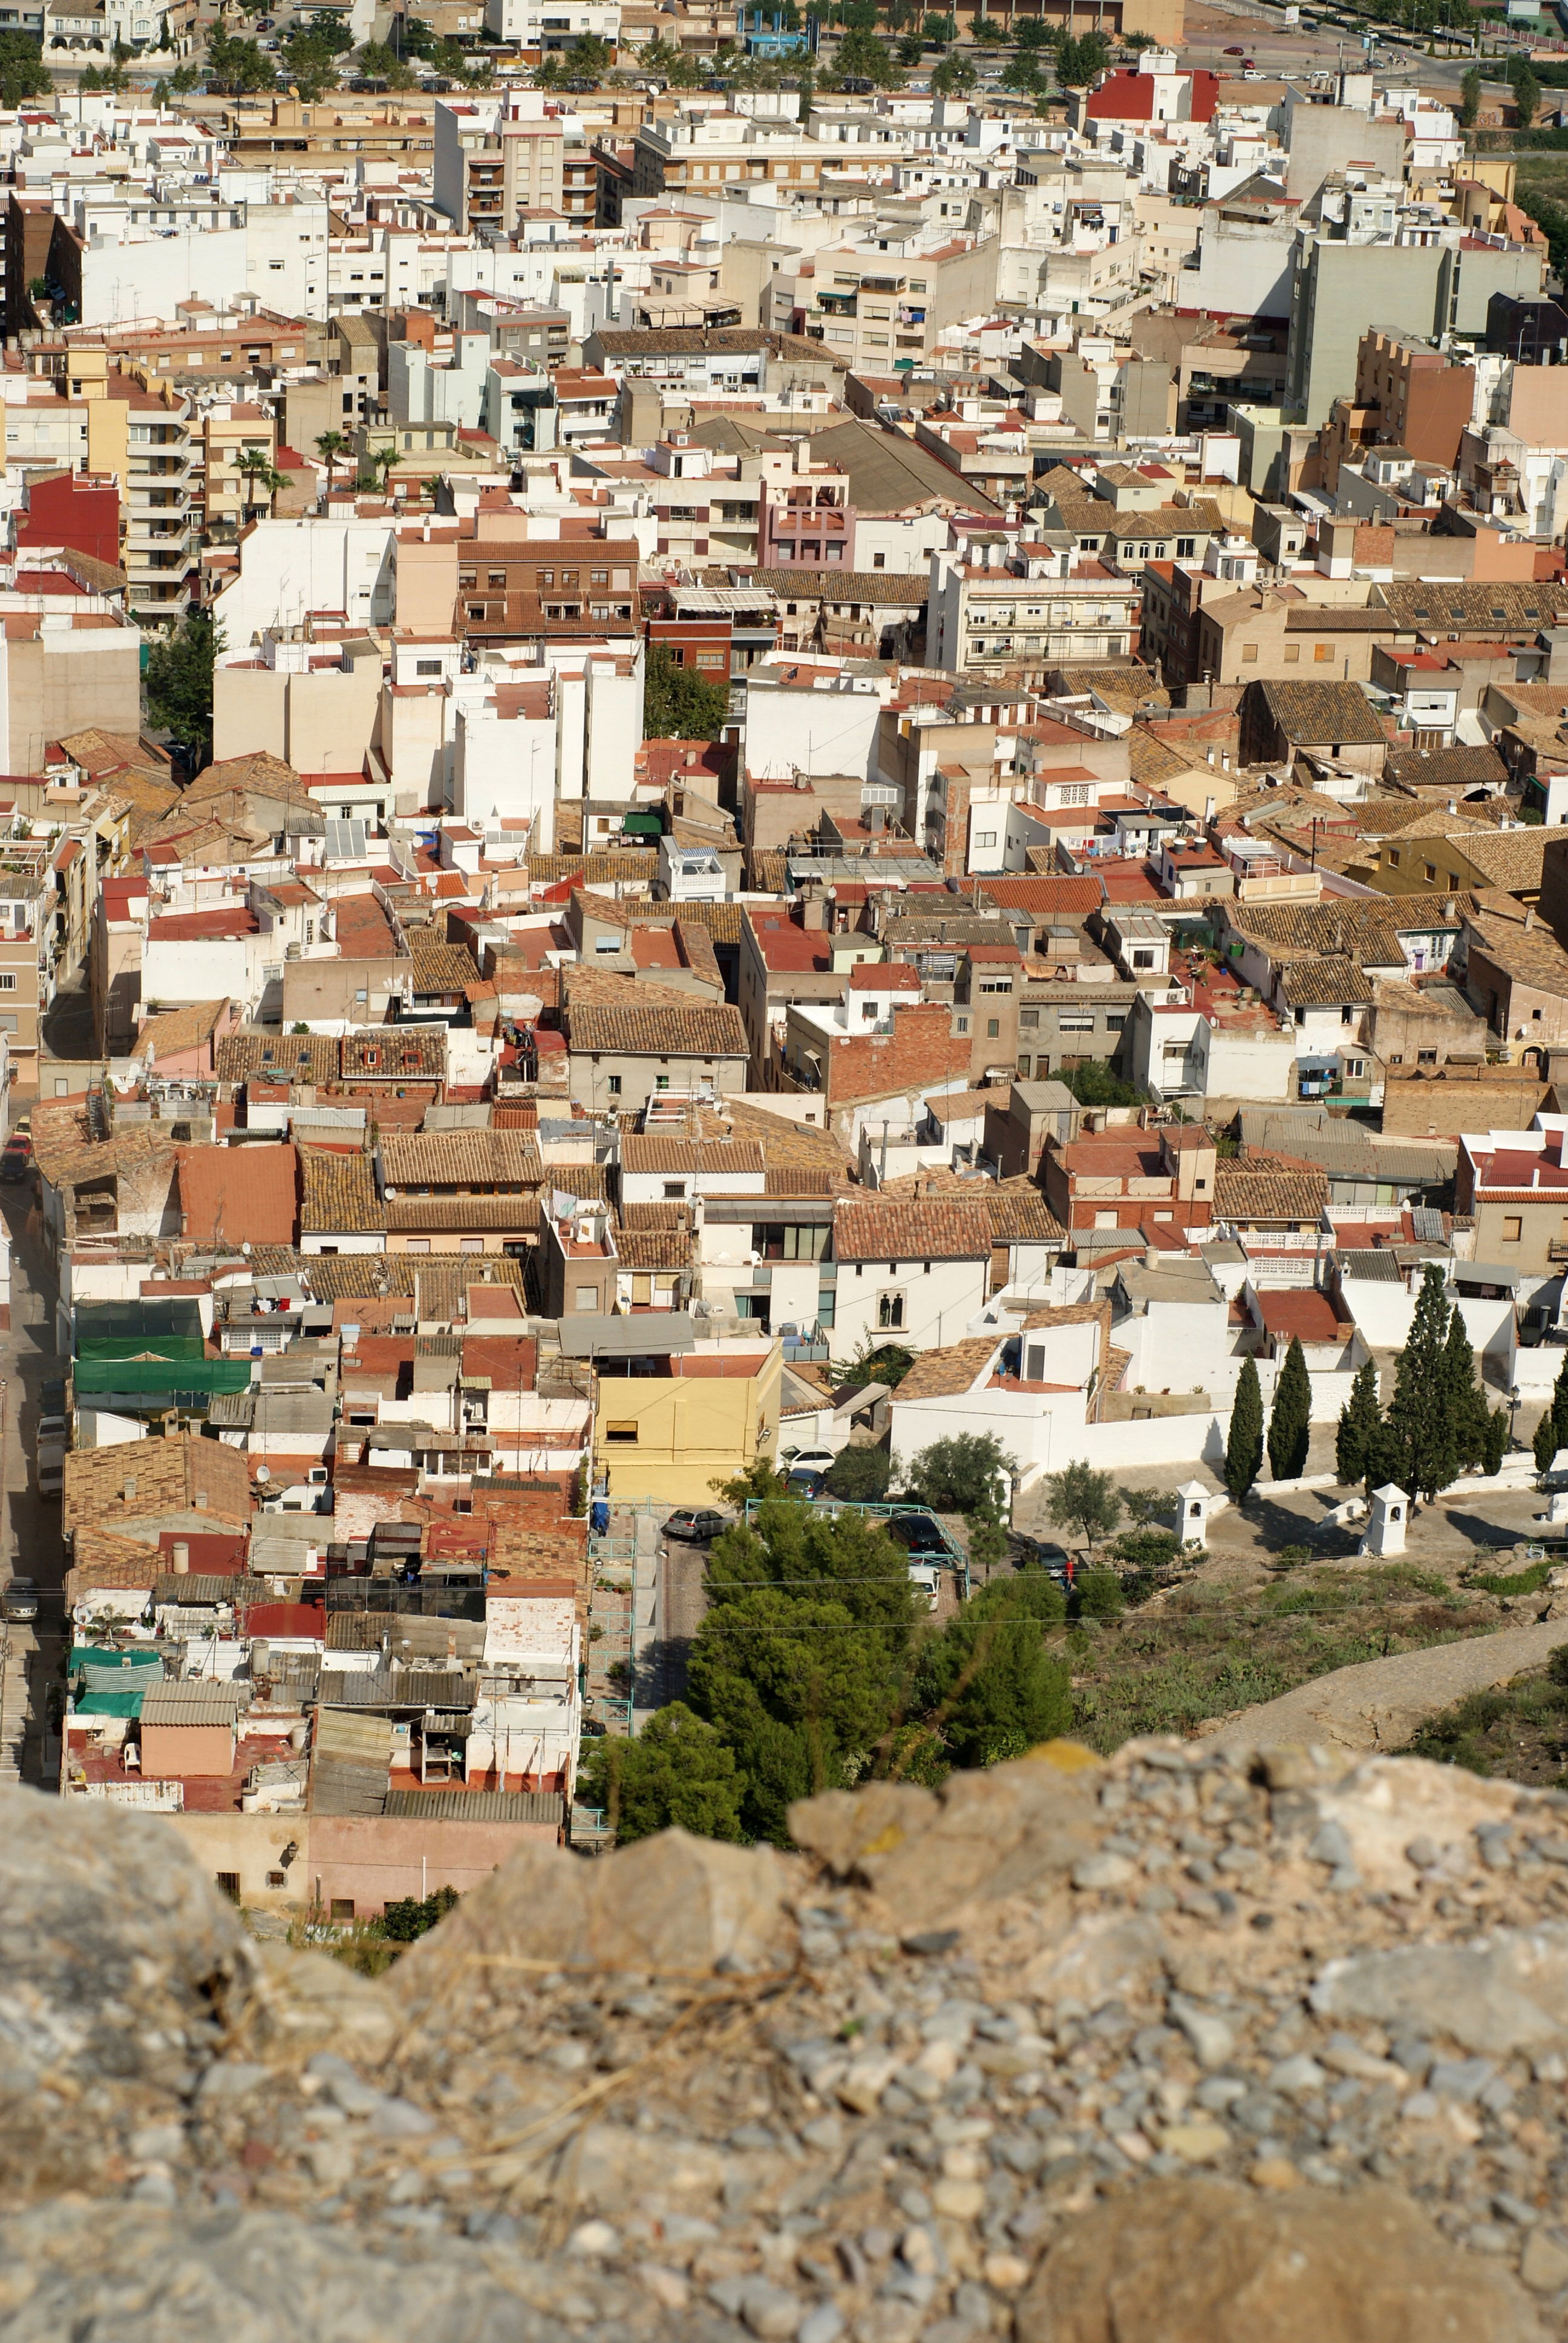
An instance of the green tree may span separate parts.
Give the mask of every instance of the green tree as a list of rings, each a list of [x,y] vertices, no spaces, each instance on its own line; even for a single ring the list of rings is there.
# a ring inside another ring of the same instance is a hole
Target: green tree
[[[922,1643],[916,1669],[914,1703],[923,1734],[940,1742],[950,1762],[964,1767],[982,1766],[1018,1755],[1067,1730],[1071,1715],[1070,1679],[1067,1666],[1045,1639],[1065,1619],[1066,1601],[1055,1582],[1043,1570],[1029,1569],[978,1591],[940,1631]]]
[[[166,729],[183,751],[193,773],[210,759],[213,716],[213,675],[216,653],[223,648],[221,631],[205,611],[189,615],[168,638],[154,642],[149,649],[145,680],[147,710],[153,725]]]
[[[956,54],[944,56],[932,72],[930,85],[933,94],[942,96],[957,96],[972,88],[977,79],[975,69],[966,57]]]
[[[166,78],[163,86],[173,95],[184,95],[196,89],[201,77],[198,69],[189,63],[181,63]]]
[[[1409,1336],[1398,1362],[1394,1390],[1387,1417],[1390,1476],[1412,1495],[1430,1499],[1454,1478],[1459,1467],[1459,1448],[1450,1388],[1442,1368],[1449,1312],[1442,1270],[1434,1265],[1425,1271]]]
[[[724,683],[709,683],[677,665],[668,648],[655,645],[648,652],[646,664],[643,731],[645,739],[714,739],[729,717],[729,689]]]
[[[1040,96],[1047,91],[1049,84],[1038,60],[1038,53],[1030,50],[1020,52],[1009,60],[1001,76],[1002,85],[1009,90],[1027,95]]]
[[[900,65],[909,67],[920,65],[923,55],[924,45],[918,34],[909,34],[900,38],[897,45],[897,60]]]
[[[1299,1338],[1292,1337],[1275,1390],[1268,1427],[1268,1448],[1271,1473],[1275,1480],[1294,1480],[1305,1471],[1309,1447],[1312,1396],[1311,1383]]]
[[[273,498],[287,485],[286,476],[277,469],[265,447],[246,447],[235,459],[235,468],[244,481],[243,502],[245,518],[248,519],[262,508],[261,498],[269,510]],[[252,503],[252,491],[257,492],[258,503]]]
[[[674,1825],[700,1835],[733,1842],[742,1839],[741,1808],[746,1786],[732,1751],[720,1734],[680,1702],[658,1710],[633,1740],[602,1739],[589,1745],[579,1772],[580,1800],[613,1815],[617,1839],[625,1845]]]
[[[340,459],[349,453],[349,441],[343,432],[334,429],[319,435],[315,441],[316,451],[327,468],[327,493],[329,497],[333,487],[336,466]]]
[[[1533,1441],[1533,1451],[1537,1470],[1547,1471],[1559,1449],[1568,1444],[1568,1353],[1564,1353],[1563,1364],[1554,1383],[1551,1401],[1537,1427]]]
[[[1074,1617],[1111,1619],[1121,1616],[1125,1605],[1125,1598],[1120,1579],[1115,1572],[1106,1568],[1082,1572],[1075,1582],[1070,1607]]]
[[[1340,1413],[1336,1440],[1336,1475],[1341,1483],[1352,1484],[1364,1480],[1372,1448],[1382,1423],[1376,1364],[1369,1359],[1356,1370],[1349,1398]]]
[[[1264,1424],[1261,1394],[1255,1362],[1251,1356],[1244,1360],[1237,1383],[1229,1428],[1222,1477],[1233,1502],[1241,1504],[1249,1493],[1261,1466],[1264,1441]]]
[[[610,44],[596,35],[583,34],[575,40],[568,53],[568,63],[575,77],[591,77],[597,81],[609,67],[614,60],[614,52]]]
[[[358,55],[359,72],[367,76],[386,81],[391,89],[410,89],[417,85],[417,75],[414,69],[389,44],[372,39],[361,44]]]
[[[915,1353],[900,1346],[888,1343],[878,1344],[864,1337],[854,1357],[846,1367],[837,1372],[837,1387],[840,1393],[863,1387],[869,1383],[880,1383],[891,1390],[897,1388],[914,1364]]]
[[[995,1434],[960,1433],[932,1443],[914,1457],[906,1474],[907,1484],[931,1510],[998,1520],[1002,1510],[999,1484],[1018,1469],[1012,1458],[1004,1451]]]
[[[1013,44],[1020,52],[1036,53],[1056,47],[1060,36],[1058,28],[1042,18],[1026,17],[1015,23],[1012,34]]]
[[[1136,1105],[1147,1102],[1146,1093],[1113,1074],[1106,1064],[1099,1061],[1087,1061],[1075,1067],[1065,1071],[1060,1078],[1077,1101],[1082,1105]]]
[[[217,29],[209,35],[207,49],[207,78],[210,85],[236,95],[251,94],[276,87],[276,74],[256,40],[234,37]]]
[[[950,13],[927,13],[921,28],[926,44],[945,46],[957,38],[956,18]]]
[[[425,1898],[393,1899],[385,1904],[381,1918],[381,1934],[395,1943],[412,1943],[430,1930],[459,1902],[457,1891],[447,1885],[439,1888]]]
[[[1162,1528],[1171,1518],[1180,1514],[1180,1502],[1174,1492],[1158,1490],[1147,1491],[1121,1491],[1121,1498],[1129,1521],[1137,1526],[1157,1526]]]
[[[1462,1311],[1455,1304],[1450,1317],[1442,1358],[1442,1373],[1452,1435],[1460,1469],[1469,1470],[1480,1463],[1487,1451],[1491,1412],[1476,1375],[1473,1352]]]
[[[842,1449],[823,1478],[826,1492],[847,1502],[879,1503],[886,1497],[891,1475],[891,1461],[888,1450],[879,1445],[853,1444]]]
[[[1460,103],[1458,116],[1461,126],[1467,129],[1473,126],[1477,118],[1483,96],[1483,81],[1479,69],[1473,65],[1462,75],[1460,85]]]
[[[835,66],[841,76],[867,79],[881,88],[897,86],[901,77],[885,43],[869,32],[851,29],[839,43]]]
[[[787,1496],[788,1477],[786,1473],[776,1469],[770,1459],[763,1455],[756,1457],[741,1473],[728,1480],[713,1480],[709,1485],[714,1493],[739,1510],[749,1501]]]
[[[976,46],[995,47],[1005,45],[1007,38],[1006,30],[1000,22],[982,15],[977,16],[970,29],[970,36]]]
[[[1481,1463],[1483,1471],[1489,1475],[1495,1475],[1499,1471],[1508,1451],[1510,1441],[1510,1419],[1507,1408],[1501,1406],[1490,1412],[1487,1417],[1483,1449]]]
[[[1113,1534],[1121,1518],[1122,1500],[1111,1473],[1094,1469],[1085,1459],[1070,1462],[1061,1471],[1046,1476],[1045,1486],[1049,1512],[1053,1522],[1078,1528],[1085,1544],[1092,1544]]]
[[[0,33],[0,106],[12,110],[27,99],[49,95],[53,87],[52,78],[43,64],[41,44],[24,33]]]
[[[1528,64],[1521,62],[1511,75],[1518,126],[1522,130],[1528,130],[1533,125],[1540,105],[1541,85]]]
[[[1091,31],[1079,37],[1064,39],[1058,45],[1056,59],[1056,75],[1061,88],[1091,87],[1111,63],[1111,48],[1103,35]]]

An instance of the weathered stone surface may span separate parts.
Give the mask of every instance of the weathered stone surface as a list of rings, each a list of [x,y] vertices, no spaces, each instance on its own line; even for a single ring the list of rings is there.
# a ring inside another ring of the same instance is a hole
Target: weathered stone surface
[[[326,1954],[267,1941],[257,1944],[259,1975],[247,2015],[247,2039],[276,2056],[306,2059],[320,2049],[331,2049],[363,2065],[378,2066],[390,2053],[399,2029],[401,2014],[386,1986],[357,1975]]]
[[[120,2343],[543,2343],[560,2333],[554,2299],[568,2290],[613,2316],[626,2289],[602,2287],[574,2267],[569,2282],[515,2255],[477,2253],[451,2247],[417,2257],[386,2248],[366,2253],[328,2227],[279,2214],[216,2214],[189,2222],[138,2207],[44,2209],[0,2220],[0,2328],[9,2343],[61,2343],[61,2338],[111,2334]]]
[[[258,1975],[255,1946],[174,1830],[159,1819],[87,1800],[61,1801],[19,1788],[0,1795],[0,2088],[24,2090],[44,2073],[72,2070],[128,2077],[165,2064],[190,2028],[216,2043],[221,2021],[241,2015]]]
[[[1080,2001],[1091,2010],[1110,2001],[1126,1997],[1136,1986],[1150,1980],[1161,1968],[1165,1946],[1159,1928],[1152,1920],[1139,1915],[1120,1917],[1096,1914],[1078,1921],[1062,1941],[1034,1958],[1024,1974],[1026,1989],[1052,2003],[1064,1999]]]
[[[868,1885],[900,1931],[929,1928],[975,1906],[1018,1895],[1038,1898],[1062,1888],[1077,1863],[1097,1853],[1096,1770],[1063,1765],[1056,1744],[1035,1755],[980,1772],[953,1775],[935,1795],[904,1785],[873,1784],[862,1796],[869,1810],[859,1822],[849,1810],[861,1802],[839,1792],[797,1804],[789,1813],[790,1830],[799,1844],[821,1855],[836,1872]]]
[[[417,2008],[452,1991],[471,1991],[481,1977],[514,1964],[511,1985],[522,1992],[528,1966],[701,1975],[719,1966],[755,1967],[782,1956],[786,1931],[782,1910],[789,1864],[769,1848],[743,1849],[671,1830],[588,1865],[560,1850],[525,1845],[398,1964],[394,1981],[401,2004]]]
[[[1568,2042],[1568,1924],[1548,1921],[1530,1930],[1502,1930],[1467,1944],[1398,1947],[1356,1955],[1329,1964],[1312,1988],[1313,2006],[1325,2016],[1366,2019],[1429,2035],[1450,2036],[1471,2051],[1495,2056],[1539,2050]]]
[[[1251,2191],[1232,2182],[1160,2179],[1094,2207],[1066,2230],[1019,2305],[1017,2343],[1535,2343],[1540,2332],[1533,2307],[1513,2278],[1449,2246],[1409,2199],[1374,2185],[1342,2197],[1302,2189],[1284,2196]]]

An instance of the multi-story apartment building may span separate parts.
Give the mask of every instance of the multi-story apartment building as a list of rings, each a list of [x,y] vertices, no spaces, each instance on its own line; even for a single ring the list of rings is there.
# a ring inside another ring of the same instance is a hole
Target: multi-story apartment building
[[[605,40],[613,48],[619,39],[621,14],[618,0],[485,0],[485,28],[494,38],[518,48],[530,61],[568,51],[577,40],[587,37]]]
[[[712,195],[727,185],[765,183],[815,189],[824,166],[832,167],[832,151],[801,133],[796,124],[779,125],[726,115],[647,124],[637,132],[629,192],[633,196]]]
[[[201,500],[193,468],[193,442],[197,452],[202,440],[192,401],[168,383],[137,370],[111,381],[111,395],[126,399],[128,408],[126,477],[126,560],[128,609],[143,623],[172,622],[187,605],[199,558]]]
[[[530,211],[559,212],[562,205],[565,133],[559,115],[545,115],[543,92],[515,90],[500,100],[468,98],[437,102],[434,202],[460,229],[513,231]]]
[[[1048,549],[1024,547],[1003,567],[981,567],[964,558],[964,550],[933,554],[928,612],[928,658],[930,663],[961,674],[1005,668],[1024,669],[1119,659],[1131,655],[1138,642],[1141,584],[1088,558],[1073,563]]]
[[[276,450],[276,425],[270,414],[252,402],[223,401],[208,408],[201,418],[202,487],[206,532],[215,541],[232,540],[249,519],[270,510],[269,490],[242,468],[242,458],[253,453],[273,459]]]

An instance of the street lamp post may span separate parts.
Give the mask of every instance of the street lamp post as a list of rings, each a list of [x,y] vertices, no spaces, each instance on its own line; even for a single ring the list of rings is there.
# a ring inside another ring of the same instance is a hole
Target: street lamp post
[[[1509,1417],[1509,1442],[1511,1450],[1514,1445],[1514,1423],[1518,1409],[1522,1401],[1522,1394],[1518,1386],[1514,1383],[1506,1394],[1510,1413]]]

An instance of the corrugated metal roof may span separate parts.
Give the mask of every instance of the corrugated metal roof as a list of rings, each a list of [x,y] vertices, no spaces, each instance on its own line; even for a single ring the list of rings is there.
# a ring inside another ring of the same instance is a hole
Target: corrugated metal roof
[[[187,1573],[159,1573],[153,1580],[154,1603],[162,1605],[199,1606],[234,1604],[259,1592],[256,1583],[246,1575]]]
[[[371,1817],[384,1813],[387,1795],[387,1762],[365,1763],[329,1754],[317,1756],[311,1775],[309,1803],[312,1813],[327,1815]]]
[[[388,1792],[383,1811],[389,1816],[474,1821],[559,1824],[564,1815],[564,1798],[560,1792],[485,1792],[453,1790],[427,1792],[400,1789]]]
[[[1342,1275],[1365,1282],[1403,1282],[1398,1261],[1391,1249],[1359,1248],[1341,1252],[1338,1257]]]
[[[247,1696],[247,1688],[226,1682],[205,1679],[187,1679],[180,1682],[148,1684],[143,1698],[142,1723],[170,1725],[233,1725]]]
[[[319,1681],[318,1705],[343,1709],[373,1710],[393,1707],[472,1709],[475,1690],[473,1679],[461,1671],[397,1668],[389,1670],[323,1672]]]

